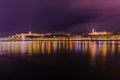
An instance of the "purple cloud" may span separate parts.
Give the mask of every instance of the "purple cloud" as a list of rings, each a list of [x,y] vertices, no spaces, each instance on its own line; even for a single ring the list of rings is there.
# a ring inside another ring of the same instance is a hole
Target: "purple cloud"
[[[28,31],[30,25],[31,27],[32,25],[32,30],[36,32],[55,32],[59,31],[64,32],[68,31],[69,32],[86,32],[90,31],[91,27],[90,23],[91,25],[92,23],[92,27],[95,27],[98,31],[103,30],[114,31],[119,31],[120,21],[120,17],[119,19],[120,14],[120,10],[119,9],[120,5],[120,1],[118,0],[111,0],[107,1],[103,0],[0,0],[0,31],[4,33],[10,33],[23,32]],[[114,30],[113,29],[112,27],[114,27]]]

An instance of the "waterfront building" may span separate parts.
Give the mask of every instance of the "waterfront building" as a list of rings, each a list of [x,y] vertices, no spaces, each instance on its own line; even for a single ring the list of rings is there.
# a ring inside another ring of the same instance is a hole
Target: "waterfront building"
[[[88,33],[88,35],[99,35],[97,36],[102,35],[111,35],[113,33],[105,31],[95,32],[97,31],[93,28],[91,33]]]
[[[28,33],[24,33],[16,34],[9,37],[12,38],[24,38],[22,37],[27,38],[36,38],[44,36],[42,35],[44,34],[32,33],[30,30]]]

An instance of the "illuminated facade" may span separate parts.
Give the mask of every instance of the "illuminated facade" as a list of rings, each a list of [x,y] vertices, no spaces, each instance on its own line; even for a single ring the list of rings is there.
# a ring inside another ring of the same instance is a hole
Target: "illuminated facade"
[[[33,33],[30,31],[27,33],[22,33],[13,35],[6,38],[1,38],[0,40],[44,40],[48,41],[53,40],[59,41],[62,40],[60,41],[67,40],[120,40],[120,34],[117,34],[109,32],[104,31],[98,32],[93,28],[91,33],[85,34],[77,34],[63,33],[47,33],[43,34]]]
[[[42,35],[44,34],[33,33],[30,31],[27,33],[16,34],[12,36],[9,37],[12,38],[36,38],[44,36]]]
[[[94,28],[93,28],[91,33],[88,33],[88,35],[111,35],[113,33],[104,31],[98,32],[96,32]]]
[[[55,37],[53,38],[58,37],[70,37],[72,35],[69,33],[49,33],[43,34],[33,33],[30,31],[28,33],[24,33],[16,34],[8,37],[11,38],[15,39],[14,38],[16,39],[19,38],[25,39],[23,38],[44,38],[42,37],[47,38],[51,38]]]

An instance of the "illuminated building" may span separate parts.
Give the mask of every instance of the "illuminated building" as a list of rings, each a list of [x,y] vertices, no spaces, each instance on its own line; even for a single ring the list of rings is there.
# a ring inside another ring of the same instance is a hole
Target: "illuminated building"
[[[113,33],[104,31],[98,32],[96,32],[94,28],[93,28],[91,33],[88,33],[88,35],[111,35]]]
[[[21,38],[21,39],[30,38],[38,38],[42,37],[47,38],[51,38],[55,37],[53,38],[58,37],[71,37],[71,34],[69,33],[49,33],[43,34],[33,33],[30,31],[27,33],[22,33],[13,35],[8,38],[18,39]]]
[[[42,35],[44,34],[33,33],[30,31],[27,33],[16,34],[12,36],[9,37],[12,38],[23,38],[21,39],[30,38],[36,38],[44,36]]]

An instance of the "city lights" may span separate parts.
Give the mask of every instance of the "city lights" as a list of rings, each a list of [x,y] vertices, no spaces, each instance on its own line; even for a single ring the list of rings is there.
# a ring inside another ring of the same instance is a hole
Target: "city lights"
[[[102,41],[106,40],[110,41],[109,40],[115,41],[113,40],[120,40],[120,34],[112,33],[113,32],[102,31],[98,32],[93,28],[91,32],[86,34],[82,33],[84,34],[69,33],[47,33],[41,34],[37,33],[33,33],[30,31],[27,33],[23,33],[12,35],[8,37],[4,38],[1,38],[0,40],[7,40],[5,41],[10,40],[25,40],[30,41],[31,40],[35,40],[40,41],[38,40],[43,40],[47,41],[52,40],[54,41],[55,39],[55,41],[60,40],[64,40],[62,41],[67,40],[71,40],[75,41],[73,40],[84,41],[99,41],[104,40]]]

